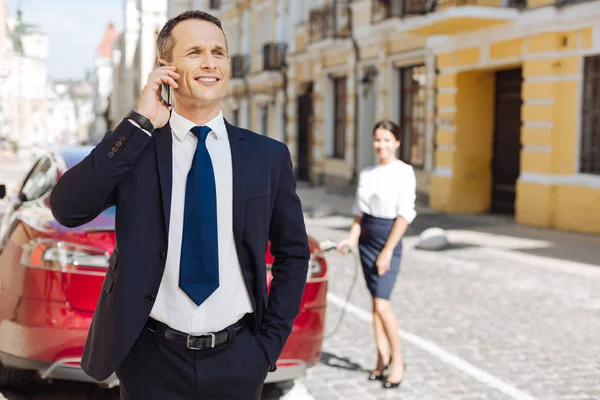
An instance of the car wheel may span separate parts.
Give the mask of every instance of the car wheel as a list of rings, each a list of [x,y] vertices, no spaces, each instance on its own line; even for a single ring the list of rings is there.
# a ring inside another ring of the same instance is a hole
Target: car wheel
[[[0,388],[12,388],[25,386],[32,382],[34,376],[33,371],[27,370],[22,370],[10,368],[4,366],[0,363]]]

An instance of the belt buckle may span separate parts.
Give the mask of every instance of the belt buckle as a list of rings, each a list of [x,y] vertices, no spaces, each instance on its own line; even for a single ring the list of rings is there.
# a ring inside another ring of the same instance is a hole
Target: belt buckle
[[[188,335],[186,345],[188,349],[197,350],[201,350],[204,348],[194,346],[192,342],[191,341],[196,338],[199,338],[206,337],[210,336],[211,340],[211,343],[210,348],[215,348],[216,336],[214,333],[209,333],[205,335],[194,335],[190,334]]]

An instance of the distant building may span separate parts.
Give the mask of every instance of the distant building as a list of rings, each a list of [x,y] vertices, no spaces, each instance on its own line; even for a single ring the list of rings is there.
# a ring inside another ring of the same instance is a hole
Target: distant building
[[[125,26],[112,53],[113,73],[113,82],[114,86],[112,94],[109,115],[113,124],[118,123],[126,114],[130,110],[136,108],[139,96],[147,80],[148,76],[157,66],[157,59],[156,40],[158,33],[166,21],[168,0],[125,0]]]
[[[47,100],[48,110],[48,133],[47,140],[53,144],[59,144],[70,143],[77,134],[77,119],[75,105],[70,95],[68,82],[61,82],[51,83],[48,84],[48,96]]]
[[[47,118],[46,95],[48,47],[48,38],[38,27],[25,23],[22,18],[22,14],[19,10],[16,18],[9,18],[7,22],[8,32],[7,49],[3,64],[8,66],[6,82],[3,86],[5,90],[3,96],[6,96],[8,122],[6,124],[9,129],[7,135],[9,139],[18,142],[20,147],[25,148],[36,146],[46,141],[47,137],[46,124]]]
[[[94,110],[94,88],[93,83],[87,80],[80,81],[71,81],[50,83],[48,90],[48,134],[53,144],[66,145],[75,145],[86,144],[90,139],[90,134],[93,130],[93,126],[96,121]]]
[[[8,109],[9,105],[8,98],[7,81],[9,70],[7,48],[7,29],[8,25],[7,20],[6,4],[5,0],[0,0],[0,60],[3,60],[0,64],[0,144],[6,139],[8,138],[9,129],[8,122]]]
[[[110,97],[113,90],[113,76],[114,72],[113,61],[113,50],[118,39],[118,34],[112,23],[109,23],[101,43],[98,47],[94,65],[94,107],[95,117],[94,124],[91,135],[92,139],[100,140],[107,130],[112,128],[112,124],[109,113],[110,101]]]

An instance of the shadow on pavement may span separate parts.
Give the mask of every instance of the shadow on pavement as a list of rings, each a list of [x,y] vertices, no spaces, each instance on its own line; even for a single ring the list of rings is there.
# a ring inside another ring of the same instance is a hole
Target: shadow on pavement
[[[348,358],[344,357],[339,357],[333,354],[323,351],[319,362],[325,365],[331,367],[353,371],[359,371],[368,372],[360,364],[352,362]]]

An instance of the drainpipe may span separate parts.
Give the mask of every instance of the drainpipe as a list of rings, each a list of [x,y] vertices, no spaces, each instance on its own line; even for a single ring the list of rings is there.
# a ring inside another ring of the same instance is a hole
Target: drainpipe
[[[287,58],[287,44],[285,49],[282,49],[285,55],[281,69],[283,97],[282,113],[283,131],[283,142],[289,146],[287,129],[288,123],[287,107],[288,105],[288,91],[287,93],[288,85],[288,76],[287,71],[288,67]]]
[[[354,166],[351,181],[352,184],[356,184],[358,176],[358,155],[359,147],[358,149],[359,137],[359,107],[360,85],[359,73],[358,68],[360,60],[361,60],[360,51],[357,41],[354,35],[353,24],[353,12],[350,0],[348,5],[350,38],[352,42],[355,57],[354,72],[354,88],[355,90],[354,103]]]

